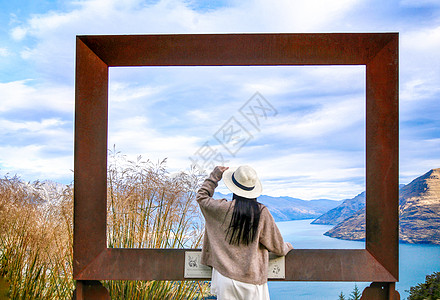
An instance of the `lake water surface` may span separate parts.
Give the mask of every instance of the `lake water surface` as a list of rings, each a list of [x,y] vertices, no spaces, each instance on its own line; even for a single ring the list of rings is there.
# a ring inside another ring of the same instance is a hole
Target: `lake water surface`
[[[400,244],[399,249],[399,261],[400,281],[396,284],[396,288],[399,292],[402,300],[408,296],[406,290],[420,282],[424,282],[425,276],[436,271],[440,271],[440,246],[424,245]],[[281,222],[276,222],[285,240],[291,242],[295,249],[363,249],[365,246],[365,242],[349,241],[332,238],[322,235],[334,226],[330,225],[313,225],[309,223],[314,220],[301,220]],[[271,300],[292,299],[305,299],[309,300],[320,299],[338,299],[339,293],[343,292],[347,298],[355,286],[354,282],[268,282]],[[371,283],[369,282],[356,282],[357,286],[361,291]]]

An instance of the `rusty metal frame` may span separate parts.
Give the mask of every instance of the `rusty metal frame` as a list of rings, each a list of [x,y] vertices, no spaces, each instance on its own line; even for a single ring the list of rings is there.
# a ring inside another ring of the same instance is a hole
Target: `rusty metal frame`
[[[76,36],[76,90],[75,103],[74,242],[73,277],[77,280],[184,280],[184,249],[107,249],[106,233],[108,88],[108,67],[129,66],[224,66],[283,65],[366,65],[366,238],[365,249],[352,250],[306,249],[292,250],[286,257],[286,281],[353,281],[398,282],[398,33],[332,33],[328,34],[207,34],[161,35]]]

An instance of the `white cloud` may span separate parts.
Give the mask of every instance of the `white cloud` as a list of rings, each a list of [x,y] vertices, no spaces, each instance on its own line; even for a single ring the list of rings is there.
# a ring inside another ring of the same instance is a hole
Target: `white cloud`
[[[62,125],[66,124],[66,122],[59,119],[53,118],[48,119],[44,119],[40,122],[36,121],[24,121],[20,122],[7,120],[3,119],[0,119],[0,128],[4,128],[10,131],[18,131],[23,130],[31,132],[41,132],[51,128],[58,127]]]
[[[435,28],[427,28],[407,33],[406,35],[402,35],[401,48],[402,48],[401,61],[405,62],[401,65],[401,72],[404,79],[401,85],[401,97],[402,101],[419,102],[424,99],[430,98],[439,94],[440,90],[438,83],[440,80],[440,57],[437,53],[436,49],[440,49],[440,26]]]
[[[114,82],[110,85],[109,102],[119,103],[117,102],[126,102],[137,99],[152,100],[153,97],[161,92],[165,88],[158,86],[135,86],[128,83],[120,82]],[[151,105],[151,101],[147,102]]]
[[[317,110],[309,112],[301,112],[290,115],[281,116],[274,119],[275,125],[270,128],[265,129],[265,134],[279,134],[288,138],[313,139],[325,137],[344,130],[354,130],[353,125],[361,126],[365,119],[364,99],[348,99],[344,101],[337,100],[332,102],[329,98],[329,103],[325,103]]]
[[[292,1],[286,0],[276,1],[253,0],[236,2],[231,6],[198,16],[197,29],[203,32],[300,32],[307,32],[324,31],[331,30],[335,28],[334,23],[348,12],[360,1],[353,0],[331,2],[322,0],[300,1]]]
[[[11,35],[14,40],[19,41],[25,38],[28,30],[25,28],[20,26],[16,26],[18,27],[13,28],[11,32]]]
[[[199,109],[195,109],[188,112],[187,111],[187,115],[188,119],[192,119],[197,121],[195,122],[205,123],[211,119],[211,118],[210,114],[205,111]]]
[[[47,86],[43,85],[31,85],[32,81],[30,80],[21,80],[19,81],[15,81],[3,83],[0,83],[0,94],[2,98],[2,104],[0,107],[0,112],[6,112],[21,109],[34,109],[38,110],[47,109],[62,112],[73,112],[74,102],[74,94],[73,87],[58,85]]]
[[[2,144],[0,148],[0,170],[1,174],[7,173],[20,175],[27,180],[43,179],[61,180],[68,184],[71,180],[72,176],[71,172],[73,159],[72,155],[73,149],[73,91],[70,87],[54,86],[30,85],[31,81],[22,80],[5,83],[0,83],[0,93],[2,97],[2,104],[0,108],[0,125],[1,130],[0,137]],[[66,114],[72,116],[72,119],[66,118]]]
[[[73,54],[75,47],[75,35],[88,34],[188,33],[225,32],[253,32],[257,31],[292,32],[318,31],[331,25],[354,7],[359,0],[347,0],[330,2],[322,0],[315,0],[304,2],[282,0],[274,2],[256,0],[239,2],[226,8],[222,8],[209,12],[199,12],[191,9],[186,1],[164,0],[145,5],[143,1],[136,1],[84,1],[72,2],[70,12],[57,12],[51,11],[46,14],[34,15],[26,22],[12,29],[10,34],[17,40],[23,40],[29,37],[36,39],[35,45],[21,53],[23,58],[30,60],[39,67],[39,71],[50,76],[71,78],[60,72],[70,70],[69,74],[73,74]],[[55,65],[60,71],[56,72]]]
[[[146,158],[153,160],[161,160],[167,158],[171,169],[187,169],[191,163],[188,157],[194,153],[199,148],[200,138],[192,136],[186,136],[181,134],[176,130],[175,134],[167,136],[157,131],[151,123],[144,117],[129,117],[123,118],[111,123],[109,130],[109,145],[115,145],[116,149],[127,155],[132,156],[141,155]]]
[[[48,147],[43,145],[31,145],[21,146],[0,146],[0,172],[3,174],[18,175],[26,180],[44,180],[48,179],[64,181],[66,183],[70,183],[73,178],[73,174],[69,170],[73,170],[73,160],[71,154],[67,155],[48,156],[43,154],[43,153]]]
[[[0,170],[1,174],[10,173],[11,175],[18,174],[28,180],[45,179],[58,180],[62,180],[66,183],[70,183],[72,176],[71,172],[73,160],[72,156],[73,148],[73,133],[68,123],[58,118],[53,118],[43,119],[39,121],[31,121],[19,120],[17,116],[14,121],[6,119],[0,119],[0,128],[4,129],[0,137],[2,144],[0,147]]]
[[[352,197],[365,189],[365,184],[364,180],[365,174],[363,153],[349,154],[335,151],[315,150],[307,153],[303,152],[282,154],[274,152],[264,158],[250,157],[242,153],[240,158],[231,161],[231,165],[235,166],[243,164],[248,164],[254,167],[263,183],[264,193],[269,195],[278,196],[290,196],[305,199],[314,199],[321,198],[340,199]],[[248,153],[252,151],[246,147],[243,151]]]
[[[9,50],[6,48],[2,47],[1,49],[0,47],[0,57],[6,57],[10,55],[11,54]]]

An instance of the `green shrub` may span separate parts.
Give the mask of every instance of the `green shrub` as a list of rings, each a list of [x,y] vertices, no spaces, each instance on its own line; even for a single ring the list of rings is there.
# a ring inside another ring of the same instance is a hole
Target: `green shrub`
[[[440,272],[434,272],[433,274],[427,275],[424,283],[420,283],[414,287],[410,287],[409,294],[408,300],[436,300],[440,299]]]

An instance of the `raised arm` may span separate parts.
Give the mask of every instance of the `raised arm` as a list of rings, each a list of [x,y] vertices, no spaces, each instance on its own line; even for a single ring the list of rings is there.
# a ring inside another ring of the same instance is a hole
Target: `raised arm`
[[[228,167],[216,166],[209,176],[208,179],[207,177],[198,191],[196,196],[196,200],[199,204],[200,206],[204,207],[208,206],[210,201],[212,198],[215,189],[218,185],[218,182],[221,180],[223,172],[228,169]]]

